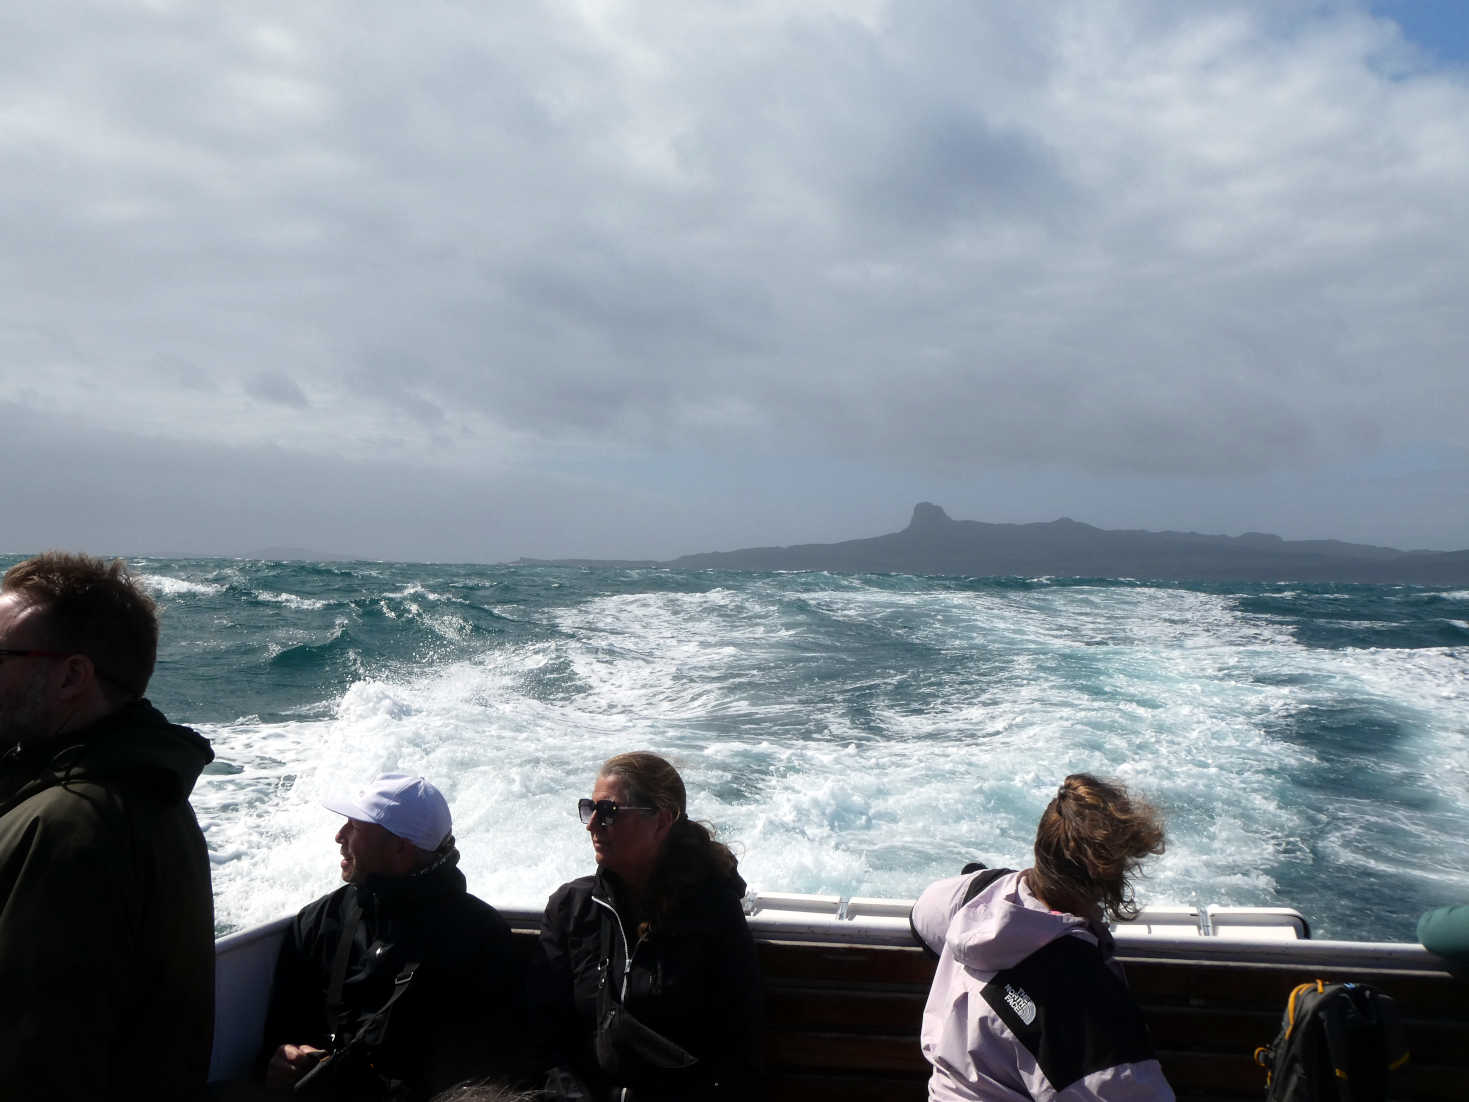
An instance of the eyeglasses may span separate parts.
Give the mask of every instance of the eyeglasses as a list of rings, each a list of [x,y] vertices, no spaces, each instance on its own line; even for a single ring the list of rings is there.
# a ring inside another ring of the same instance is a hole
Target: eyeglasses
[[[35,657],[65,659],[78,652],[61,651],[41,649],[22,649],[0,648],[0,658],[17,657]],[[98,668],[94,661],[93,670],[97,677],[125,691],[131,700],[138,698],[141,694],[121,680]]]
[[[595,813],[602,825],[611,827],[619,813],[625,811],[638,811],[648,813],[656,813],[658,809],[653,807],[634,807],[621,805],[609,800],[594,800],[587,798],[578,800],[578,813],[583,824],[590,824]]]

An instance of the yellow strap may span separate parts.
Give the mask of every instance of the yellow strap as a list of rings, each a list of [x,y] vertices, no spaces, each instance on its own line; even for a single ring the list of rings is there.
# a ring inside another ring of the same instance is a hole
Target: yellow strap
[[[1389,1070],[1396,1070],[1407,1063],[1410,1058],[1410,1052],[1405,1050],[1402,1056],[1389,1065]]]
[[[1295,1016],[1295,1004],[1297,996],[1312,987],[1311,981],[1296,986],[1292,991],[1289,997],[1286,1015],[1286,1027],[1284,1039],[1288,1040],[1293,1029]],[[1323,983],[1319,978],[1314,981],[1318,993],[1324,990]]]

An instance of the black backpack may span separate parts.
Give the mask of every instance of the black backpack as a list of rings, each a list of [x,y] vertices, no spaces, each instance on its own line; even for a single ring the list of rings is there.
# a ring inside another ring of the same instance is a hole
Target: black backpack
[[[1400,1017],[1392,998],[1368,985],[1314,981],[1297,986],[1290,994],[1280,1030],[1270,1046],[1255,1049],[1254,1062],[1267,1069],[1266,1102],[1380,1102],[1388,1098],[1390,1073],[1409,1060]]]

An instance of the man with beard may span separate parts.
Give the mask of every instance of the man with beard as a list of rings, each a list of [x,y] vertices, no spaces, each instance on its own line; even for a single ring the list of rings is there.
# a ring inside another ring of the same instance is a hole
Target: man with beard
[[[207,848],[188,799],[200,772],[214,757],[207,741],[188,728],[171,724],[143,698],[155,664],[158,624],[154,604],[121,562],[51,551],[11,567],[0,584],[0,1095],[26,1099],[180,1098],[204,1087],[212,1040],[214,959],[212,898]]]
[[[304,908],[287,931],[278,962],[266,1030],[266,1086],[337,1098],[419,1098],[474,1076],[513,1074],[517,1055],[519,977],[507,924],[493,908],[467,892],[446,801],[437,788],[419,776],[384,773],[353,792],[325,800],[327,809],[347,817],[336,835],[343,886]]]

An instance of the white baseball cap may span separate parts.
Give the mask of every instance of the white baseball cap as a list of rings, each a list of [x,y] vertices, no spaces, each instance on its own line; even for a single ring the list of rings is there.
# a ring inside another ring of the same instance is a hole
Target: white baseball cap
[[[396,836],[411,842],[422,850],[435,851],[451,833],[452,825],[449,807],[440,791],[422,777],[397,773],[381,774],[352,792],[336,795],[323,801],[324,808],[354,820],[378,824]]]

